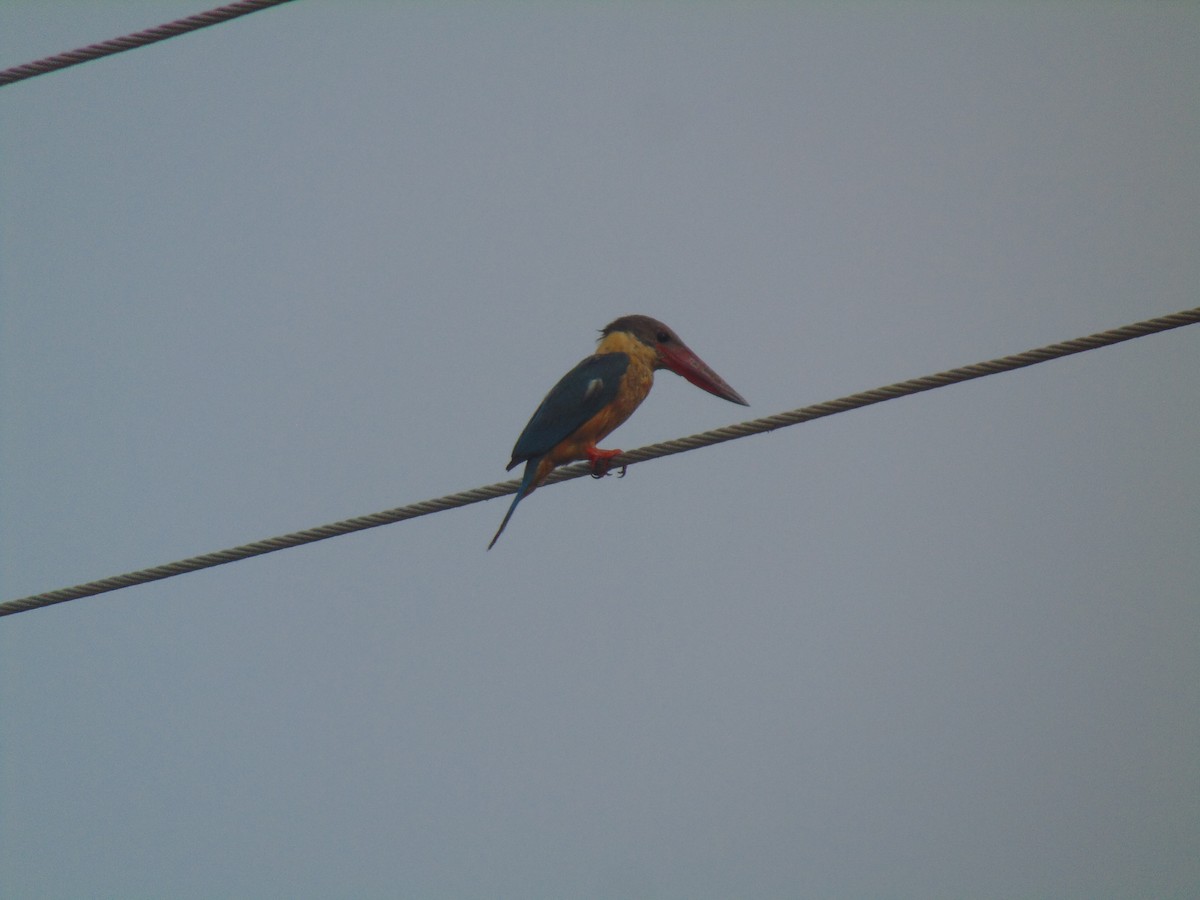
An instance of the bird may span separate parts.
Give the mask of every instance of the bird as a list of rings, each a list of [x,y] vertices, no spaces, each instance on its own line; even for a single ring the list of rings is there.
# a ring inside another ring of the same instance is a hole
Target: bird
[[[647,315],[627,315],[616,319],[601,330],[596,352],[579,363],[548,392],[515,443],[508,471],[525,462],[525,471],[514,499],[487,549],[491,549],[504,531],[518,504],[539,486],[555,467],[585,458],[591,463],[594,477],[602,477],[622,451],[598,449],[596,445],[630,417],[652,389],[654,370],[668,369],[715,396],[746,407],[750,404],[692,351],[670,327]]]

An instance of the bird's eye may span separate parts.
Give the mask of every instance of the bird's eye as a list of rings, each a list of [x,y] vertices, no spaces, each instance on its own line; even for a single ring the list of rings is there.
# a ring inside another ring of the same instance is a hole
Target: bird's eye
[[[670,339],[670,335],[664,331],[660,331],[656,333],[656,338],[659,343],[667,343]]]

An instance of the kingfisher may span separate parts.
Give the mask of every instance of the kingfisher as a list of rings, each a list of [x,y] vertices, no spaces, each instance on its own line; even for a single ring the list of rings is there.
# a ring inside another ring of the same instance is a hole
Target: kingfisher
[[[517,441],[506,469],[511,470],[522,462],[526,464],[521,484],[488,549],[492,548],[504,530],[520,501],[542,484],[555,467],[578,460],[588,459],[595,477],[602,477],[622,450],[601,450],[595,445],[628,419],[649,393],[655,370],[669,369],[710,394],[747,407],[747,401],[704,362],[665,324],[644,314],[619,317],[601,330],[596,353],[584,359],[555,385],[539,405]]]

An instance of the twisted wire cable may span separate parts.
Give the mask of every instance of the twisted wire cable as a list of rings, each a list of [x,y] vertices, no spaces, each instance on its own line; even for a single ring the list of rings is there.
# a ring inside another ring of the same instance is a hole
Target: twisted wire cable
[[[5,85],[160,41],[284,3],[291,0],[241,0],[214,9],[120,37],[55,55],[0,71],[0,86]]]
[[[1199,307],[1067,341],[901,382],[817,404],[625,452],[612,462],[615,467],[635,464],[797,424],[902,397],[1040,363],[1200,322]],[[520,479],[515,479],[296,532],[129,573],[0,603],[0,617],[179,575],[325,539],[443,511],[514,493],[519,488]],[[544,482],[549,485],[591,474],[589,463],[578,463],[559,468]]]

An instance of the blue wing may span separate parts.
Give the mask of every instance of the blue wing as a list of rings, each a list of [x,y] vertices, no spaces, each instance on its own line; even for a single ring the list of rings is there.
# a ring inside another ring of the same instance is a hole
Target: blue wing
[[[517,440],[508,469],[511,469],[523,461],[543,456],[578,429],[616,398],[621,378],[629,366],[629,356],[624,353],[607,353],[586,358],[562,378],[546,396]]]

